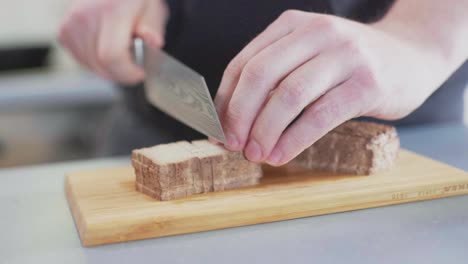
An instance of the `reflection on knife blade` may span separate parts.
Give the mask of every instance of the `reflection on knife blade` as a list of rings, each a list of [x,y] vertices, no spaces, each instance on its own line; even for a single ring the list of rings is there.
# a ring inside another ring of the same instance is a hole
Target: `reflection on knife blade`
[[[143,66],[146,72],[145,89],[146,96],[150,103],[173,117],[205,135],[213,138],[225,144],[225,137],[216,111],[210,94],[204,79],[201,75],[196,72],[161,50],[152,48],[144,45],[144,49]]]

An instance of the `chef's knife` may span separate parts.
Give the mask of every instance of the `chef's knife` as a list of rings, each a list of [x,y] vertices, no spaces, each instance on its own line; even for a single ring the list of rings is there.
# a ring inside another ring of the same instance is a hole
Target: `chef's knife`
[[[144,87],[146,96],[149,102],[156,107],[178,120],[207,136],[211,137],[225,144],[225,137],[212,99],[203,76],[199,74],[171,56],[160,49],[152,48],[142,42],[137,40],[135,43],[135,52],[136,58],[143,67],[145,71],[146,78],[144,82]]]

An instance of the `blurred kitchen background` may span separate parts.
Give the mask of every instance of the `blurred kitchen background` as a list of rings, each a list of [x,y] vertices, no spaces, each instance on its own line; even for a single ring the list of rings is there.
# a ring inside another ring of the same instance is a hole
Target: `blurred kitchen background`
[[[77,159],[89,159],[97,156],[95,140],[109,116],[110,110],[121,102],[119,93],[112,83],[99,78],[83,69],[72,60],[56,42],[56,33],[70,0],[0,0],[0,167],[7,167]],[[465,122],[468,123],[468,106],[465,106]],[[468,92],[465,92],[465,102],[468,102]]]
[[[0,168],[66,160],[91,158],[96,156],[95,138],[113,106],[119,103],[119,95],[112,83],[99,78],[83,69],[73,61],[56,42],[56,32],[71,0],[0,0]]]

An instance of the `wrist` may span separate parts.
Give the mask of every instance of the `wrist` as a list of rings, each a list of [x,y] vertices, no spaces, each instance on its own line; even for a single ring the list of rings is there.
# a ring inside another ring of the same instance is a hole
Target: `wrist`
[[[465,61],[468,55],[468,50],[464,47],[468,46],[468,36],[460,43],[458,36],[464,32],[457,32],[454,28],[447,29],[433,24],[436,22],[424,23],[426,21],[410,20],[393,15],[388,15],[381,20],[371,24],[373,28],[382,32],[407,44],[430,58],[436,59],[442,68],[454,70]]]
[[[378,31],[388,38],[388,43],[393,43],[393,56],[397,57],[402,68],[410,69],[413,73],[411,78],[412,86],[417,87],[420,92],[428,95],[435,91],[450,75],[459,65],[455,63],[452,57],[444,50],[442,45],[436,41],[430,36],[428,36],[422,27],[417,26],[402,20],[397,20],[385,19],[370,25],[373,29]],[[408,79],[404,82],[411,82]]]
[[[413,25],[406,23],[406,21],[396,20],[386,18],[370,25],[375,29],[387,35],[392,38],[396,39],[401,42],[402,42],[420,52],[429,54],[432,56],[436,56],[441,58],[447,57],[443,54],[443,50],[438,43],[433,41],[431,37],[426,35],[424,31],[417,27]]]

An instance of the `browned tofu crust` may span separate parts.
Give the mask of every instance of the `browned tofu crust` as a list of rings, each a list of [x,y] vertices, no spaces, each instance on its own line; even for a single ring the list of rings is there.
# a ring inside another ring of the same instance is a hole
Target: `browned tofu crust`
[[[304,151],[292,161],[296,164],[309,169],[361,175],[368,175],[380,171],[385,170],[393,166],[396,161],[400,144],[396,129],[392,126],[362,121],[347,121],[330,132]]]
[[[150,157],[141,150],[134,150],[132,153],[132,164],[134,168],[136,177],[136,189],[141,192],[159,200],[168,200],[185,197],[195,194],[226,190],[243,187],[251,186],[257,184],[262,176],[262,172],[261,165],[246,160],[241,152],[230,152],[219,146],[214,146],[206,140],[204,141],[196,141],[192,143],[193,148],[186,150],[192,152],[191,154],[184,153],[188,158],[184,160],[177,160],[173,162],[160,162]],[[161,150],[161,154],[157,152],[153,155],[166,155]],[[177,149],[176,151],[184,151],[184,149]],[[188,142],[183,142],[186,146]],[[177,143],[172,143],[175,147]]]

